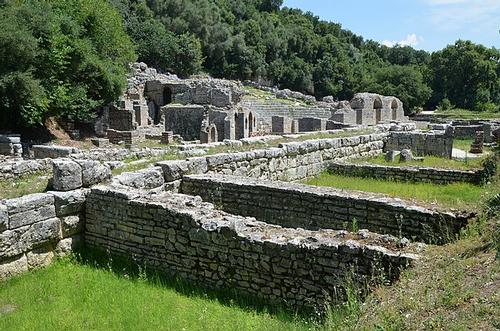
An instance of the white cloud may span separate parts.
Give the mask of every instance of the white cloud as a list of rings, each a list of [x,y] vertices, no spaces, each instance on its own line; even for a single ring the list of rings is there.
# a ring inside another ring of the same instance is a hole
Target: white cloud
[[[424,38],[420,37],[413,33],[414,34],[410,34],[404,39],[399,41],[395,41],[387,40],[382,41],[382,44],[388,47],[393,47],[397,45],[402,46],[409,46],[414,47],[418,45],[423,39]]]
[[[493,28],[498,30],[498,17],[500,14],[500,0],[423,0],[430,5],[430,18],[432,23],[437,27],[444,30],[456,30],[472,26],[472,28],[479,31]]]

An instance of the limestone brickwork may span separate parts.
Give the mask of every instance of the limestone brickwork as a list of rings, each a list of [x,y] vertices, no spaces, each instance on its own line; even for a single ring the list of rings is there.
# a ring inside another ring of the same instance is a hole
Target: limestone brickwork
[[[215,210],[213,205],[202,202],[199,198],[167,193],[145,196],[132,191],[118,191],[103,187],[92,188],[86,206],[86,224],[85,241],[87,246],[103,250],[115,255],[127,257],[148,268],[206,287],[232,290],[265,300],[270,304],[283,304],[295,309],[308,310],[322,313],[331,301],[345,299],[345,278],[350,277],[363,286],[369,280],[385,279],[390,281],[398,277],[400,270],[410,264],[417,256],[408,252],[410,248],[394,250],[397,241],[383,240],[378,235],[365,233],[362,237],[354,234],[351,238],[343,232],[329,230],[313,231],[298,229],[288,229]]]

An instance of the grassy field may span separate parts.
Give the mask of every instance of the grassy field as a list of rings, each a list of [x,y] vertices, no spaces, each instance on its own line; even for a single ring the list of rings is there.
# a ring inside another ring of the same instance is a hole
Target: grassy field
[[[110,268],[101,268],[79,262],[75,260],[65,259],[55,263],[45,269],[23,275],[0,284],[0,330],[198,330],[309,330],[317,325],[310,321],[284,312],[269,312],[262,308],[237,303],[227,295],[219,297],[193,288],[174,286],[163,282],[159,277],[147,276],[143,273],[131,274],[126,271],[117,271]]]
[[[49,180],[49,175],[41,173],[37,173],[28,176],[24,176],[19,178],[13,179],[4,180],[0,181],[0,199],[7,199],[14,198],[29,194],[44,192],[47,187]]]
[[[463,109],[450,109],[448,110],[438,110],[434,113],[437,115],[441,115],[451,119],[500,119],[500,111],[494,112],[482,112],[474,111]]]
[[[376,179],[352,177],[325,173],[305,182],[309,185],[332,187],[341,189],[356,190],[369,192],[382,193],[394,197],[398,197],[403,199],[419,201],[429,204],[438,204],[438,206],[462,209],[474,209],[477,205],[478,198],[487,192],[491,185],[482,187],[466,183],[456,183],[445,185],[438,185],[430,183],[413,183],[390,181]]]
[[[400,166],[402,167],[409,166],[430,167],[446,169],[466,170],[477,169],[482,168],[482,163],[485,158],[478,158],[474,159],[470,158],[466,160],[457,160],[431,156],[425,156],[423,161],[412,161],[403,163],[395,162],[390,162],[386,161],[384,155],[381,155],[377,157],[356,159],[351,160],[351,162],[358,163],[366,163],[382,165],[387,166]]]

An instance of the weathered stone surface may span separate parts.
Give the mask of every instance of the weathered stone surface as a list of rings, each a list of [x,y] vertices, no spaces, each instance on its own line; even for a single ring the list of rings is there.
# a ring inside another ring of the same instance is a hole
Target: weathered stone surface
[[[184,160],[176,160],[170,161],[159,162],[155,164],[161,168],[166,182],[169,182],[181,179],[183,175],[187,173],[189,169],[189,163]]]
[[[52,246],[48,245],[48,246],[38,248],[31,251],[26,254],[28,269],[32,270],[48,266],[52,262],[55,255],[54,254]]]
[[[5,205],[1,204],[0,205],[0,232],[6,230],[8,227],[8,215],[7,208]]]
[[[399,151],[390,150],[385,153],[385,161],[388,162],[395,162],[397,157],[398,156],[402,153]]]
[[[52,195],[53,195],[55,200],[55,212],[58,217],[81,213],[84,209],[85,204],[86,196],[90,191],[89,189],[79,189],[65,192],[51,191],[46,193]]]
[[[9,217],[9,229],[13,229],[38,222],[44,220],[55,217],[54,199],[52,195],[40,193],[41,194],[33,194],[18,198],[6,200],[5,203]]]
[[[54,190],[59,191],[68,191],[80,188],[83,184],[82,173],[82,168],[77,162],[67,159],[57,159],[53,161],[53,186]]]
[[[300,184],[212,174],[213,175],[191,175],[183,177],[181,193],[201,196],[205,201],[213,203],[226,212],[251,217],[273,224],[295,228],[303,228],[311,230],[324,229],[345,229],[346,221],[349,225],[355,218],[361,227],[379,233],[403,236],[423,241],[440,242],[446,240],[445,234],[458,233],[467,222],[467,218],[459,213],[455,214],[427,208],[381,194],[337,189],[326,187],[318,187]]]
[[[11,230],[7,230],[0,233],[0,260],[25,253],[33,248],[49,242],[56,242],[60,237],[60,220],[57,218],[53,218],[48,220],[25,226]]]
[[[52,145],[35,145],[30,148],[34,152],[34,157],[38,159],[47,158],[63,158],[68,156],[74,153],[78,153],[79,149],[71,147]]]
[[[82,172],[82,185],[85,187],[89,187],[100,183],[110,178],[111,176],[111,170],[108,166],[97,161],[87,160],[75,160],[81,166]]]
[[[84,228],[84,223],[83,218],[77,215],[63,217],[61,217],[62,233],[62,237],[65,238],[70,237],[74,235],[82,232]]]
[[[108,250],[112,254],[128,257],[133,256],[140,263],[145,263],[150,270],[169,273],[186,280],[208,287],[229,288],[244,294],[256,296],[266,300],[271,304],[284,303],[292,307],[320,311],[343,286],[344,270],[353,270],[355,274],[354,280],[375,279],[373,272],[388,279],[397,278],[400,268],[404,268],[417,257],[410,253],[412,244],[396,252],[378,235],[370,233],[360,240],[345,239],[338,231],[327,230],[313,231],[285,228],[256,221],[255,219],[232,215],[214,209],[213,205],[203,202],[199,199],[183,195],[163,193],[159,195],[131,196],[129,190],[115,191],[101,187],[94,187],[89,197],[87,207],[86,246]]]
[[[0,262],[0,281],[4,280],[18,274],[28,271],[28,267],[27,260],[26,256],[24,254],[14,258]]]
[[[400,153],[400,162],[404,163],[407,162],[411,162],[414,158],[414,157],[410,149],[403,149]]]
[[[56,246],[55,251],[56,255],[61,257],[65,256],[78,249],[81,247],[83,241],[81,235],[76,235],[71,237],[60,240]]]
[[[165,183],[162,170],[160,167],[152,167],[137,172],[133,172],[123,173],[119,176],[113,178],[114,181],[122,185],[140,189],[151,189],[161,187]]]

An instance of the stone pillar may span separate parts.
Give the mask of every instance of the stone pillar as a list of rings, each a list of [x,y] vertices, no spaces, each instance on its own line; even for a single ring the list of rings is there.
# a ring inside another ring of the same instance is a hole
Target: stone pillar
[[[483,153],[484,141],[484,132],[482,131],[477,131],[476,134],[474,142],[472,144],[470,151],[470,153],[477,154],[481,154]]]

